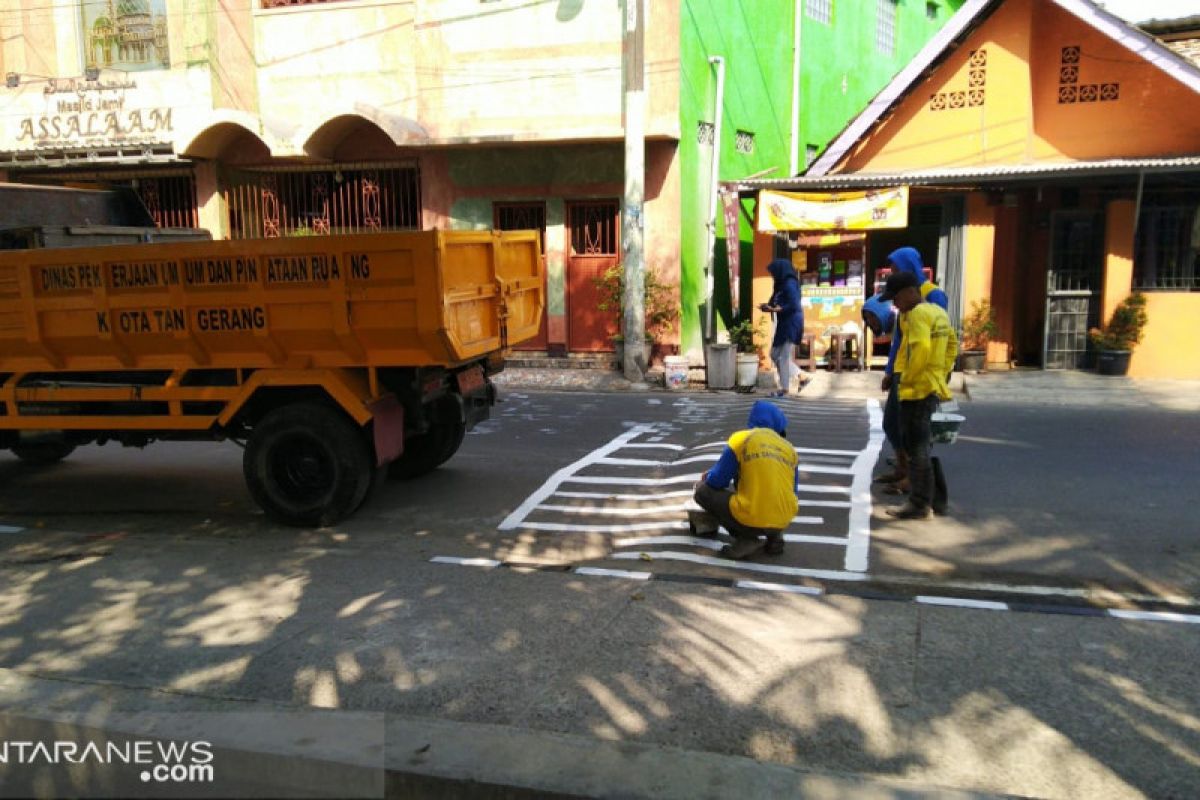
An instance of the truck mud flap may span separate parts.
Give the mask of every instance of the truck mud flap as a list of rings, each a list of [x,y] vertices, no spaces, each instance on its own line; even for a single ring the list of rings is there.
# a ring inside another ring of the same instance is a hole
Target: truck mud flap
[[[404,407],[394,395],[386,395],[367,406],[372,414],[374,447],[376,458],[376,466],[382,466],[391,462],[400,456],[404,448]]]

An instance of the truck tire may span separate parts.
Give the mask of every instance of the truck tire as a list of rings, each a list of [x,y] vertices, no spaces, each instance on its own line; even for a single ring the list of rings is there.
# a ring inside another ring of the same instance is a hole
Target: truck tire
[[[329,526],[354,512],[366,497],[374,476],[374,459],[365,434],[339,409],[316,403],[295,403],[271,411],[254,427],[244,452],[243,466],[246,483],[253,498],[269,517],[284,524],[299,527]]]
[[[388,477],[395,479],[410,479],[429,473],[451,458],[459,448],[465,436],[465,426],[461,421],[441,423],[432,427],[428,432],[405,440],[405,446],[403,454],[388,466]]]
[[[11,449],[15,456],[24,463],[33,466],[44,466],[56,463],[64,459],[74,451],[76,445],[65,442],[57,441],[42,441],[15,444]]]

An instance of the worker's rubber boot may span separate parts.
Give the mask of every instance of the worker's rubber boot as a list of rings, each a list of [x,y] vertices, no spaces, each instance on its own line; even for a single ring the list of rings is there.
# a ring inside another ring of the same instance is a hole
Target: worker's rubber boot
[[[764,550],[765,554],[771,556],[776,556],[781,555],[784,551],[784,544],[783,533],[777,533],[767,534]]]
[[[738,538],[733,544],[724,546],[719,553],[723,556],[735,560],[742,560],[756,554],[763,546],[762,540],[757,537]]]

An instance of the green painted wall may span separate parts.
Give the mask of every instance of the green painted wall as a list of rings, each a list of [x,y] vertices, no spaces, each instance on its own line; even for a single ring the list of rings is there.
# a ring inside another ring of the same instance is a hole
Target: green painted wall
[[[899,0],[894,55],[883,54],[876,43],[878,0],[833,0],[833,20],[827,24],[814,20],[806,13],[802,21],[802,49],[800,137],[800,169],[804,170],[806,146],[815,144],[821,152],[950,18],[965,0]]]
[[[681,140],[679,150],[681,173],[681,253],[682,351],[697,350],[702,344],[702,307],[707,246],[711,152],[709,145],[697,142],[699,122],[713,122],[717,72],[707,59],[716,55],[726,60],[719,177],[723,180],[739,179],[775,166],[780,176],[786,173],[790,143],[792,78],[792,0],[683,0],[680,13],[681,63]],[[719,310],[724,296],[725,314],[729,314],[723,226],[718,228],[717,256],[714,273]],[[740,152],[736,146],[738,130],[755,134],[752,152]]]
[[[702,345],[701,303],[704,293],[711,150],[696,141],[699,121],[712,121],[716,74],[707,57],[725,57],[726,68],[719,178],[723,180],[741,179],[774,167],[768,177],[787,177],[792,154],[793,50],[796,8],[806,9],[810,0],[683,0],[681,7],[681,136],[680,151],[682,190],[681,227],[681,297],[683,308],[682,344],[684,352]],[[830,0],[834,15],[829,25],[813,20],[806,12],[801,21],[801,87],[797,166],[804,171],[807,145],[816,145],[819,153],[951,17],[964,0],[898,0],[894,54],[884,55],[876,45],[877,0]],[[714,271],[717,316],[728,320],[730,312],[723,215],[719,211]],[[751,262],[753,232],[750,221],[742,214],[739,233],[742,268],[742,312],[749,312],[751,275],[765,267]],[[754,132],[754,150],[747,154],[736,150],[737,130]]]

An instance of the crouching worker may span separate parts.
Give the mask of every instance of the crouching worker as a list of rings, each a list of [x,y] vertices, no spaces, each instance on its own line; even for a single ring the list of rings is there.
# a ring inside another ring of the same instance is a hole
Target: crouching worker
[[[747,429],[736,432],[729,439],[716,465],[702,476],[695,489],[694,499],[704,512],[691,512],[691,523],[694,531],[701,534],[715,534],[719,524],[734,536],[735,543],[724,547],[720,554],[735,559],[745,559],[764,547],[768,555],[780,555],[784,550],[783,532],[789,525],[797,512],[797,458],[795,450],[785,438],[787,421],[783,412],[773,404],[760,400],[755,403],[750,411]]]

